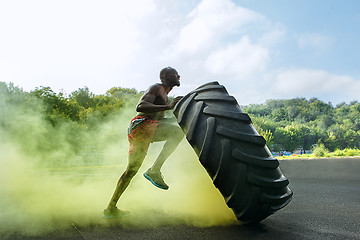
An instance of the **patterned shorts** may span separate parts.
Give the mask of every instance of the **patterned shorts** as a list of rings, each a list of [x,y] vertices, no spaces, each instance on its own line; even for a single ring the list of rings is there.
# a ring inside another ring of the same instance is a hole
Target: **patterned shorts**
[[[128,129],[128,139],[130,143],[130,146],[129,153],[132,153],[138,150],[142,151],[147,152],[149,145],[153,140],[154,135],[159,121],[153,120],[147,117],[143,116],[137,116],[132,119]]]

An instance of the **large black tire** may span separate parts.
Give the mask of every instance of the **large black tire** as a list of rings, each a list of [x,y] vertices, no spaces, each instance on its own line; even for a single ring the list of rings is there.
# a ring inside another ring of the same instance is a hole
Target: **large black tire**
[[[247,114],[243,113],[234,97],[230,96],[224,87],[217,82],[212,82],[201,86],[188,94],[175,106],[174,112],[179,124],[185,133],[188,141],[195,151],[204,167],[223,196],[228,207],[232,209],[238,220],[244,223],[258,222],[284,207],[291,201],[293,192],[288,188],[289,181],[281,172],[279,168],[279,161],[273,157],[266,145],[265,139],[259,135],[253,126],[251,120]]]

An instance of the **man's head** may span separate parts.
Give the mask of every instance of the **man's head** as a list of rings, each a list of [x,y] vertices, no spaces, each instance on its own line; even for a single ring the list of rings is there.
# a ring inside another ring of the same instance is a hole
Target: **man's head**
[[[170,67],[165,67],[167,68],[163,68],[160,72],[160,79],[162,83],[167,85],[174,86],[180,86],[180,76],[176,70],[174,68]]]

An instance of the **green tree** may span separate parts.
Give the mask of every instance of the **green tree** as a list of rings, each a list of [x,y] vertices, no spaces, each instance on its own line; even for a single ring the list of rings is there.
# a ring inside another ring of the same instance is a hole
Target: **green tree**
[[[29,94],[36,97],[42,101],[42,105],[45,111],[46,116],[54,126],[62,119],[66,119],[68,118],[74,121],[79,120],[79,111],[81,110],[81,106],[75,101],[72,101],[66,98],[66,96],[61,92],[57,94],[49,87],[41,87],[36,89]]]
[[[318,116],[316,120],[318,128],[325,131],[328,127],[335,123],[334,119],[329,115],[321,115],[319,116]]]
[[[109,89],[106,93],[107,96],[115,97],[119,99],[126,99],[131,98],[137,95],[138,93],[136,89],[133,88],[129,89],[131,88],[112,87],[114,88]]]
[[[70,95],[70,99],[77,102],[79,105],[86,109],[86,108],[95,107],[96,105],[94,99],[95,95],[87,88],[89,87],[83,87],[85,88],[80,88],[76,91],[72,92]]]
[[[277,108],[272,110],[272,118],[276,121],[286,121],[287,119],[287,113],[284,108]]]
[[[299,115],[300,111],[299,107],[297,106],[292,105],[287,107],[288,116],[291,121],[294,121],[297,116]]]

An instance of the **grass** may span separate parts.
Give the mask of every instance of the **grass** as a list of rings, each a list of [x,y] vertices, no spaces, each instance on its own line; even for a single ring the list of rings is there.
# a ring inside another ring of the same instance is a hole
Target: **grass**
[[[313,158],[332,157],[349,157],[360,156],[360,149],[351,149],[347,148],[342,150],[338,149],[331,153],[328,149],[327,150],[323,144],[318,144],[320,145],[315,146],[312,154],[303,154],[299,155],[281,156],[276,158],[281,159],[287,159],[306,158]]]

